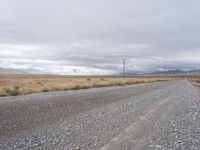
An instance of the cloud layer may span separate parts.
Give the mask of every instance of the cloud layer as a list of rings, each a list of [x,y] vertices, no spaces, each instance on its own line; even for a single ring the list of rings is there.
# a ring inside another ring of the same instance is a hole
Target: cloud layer
[[[149,72],[164,69],[162,68],[175,69],[190,69],[199,68],[200,60],[200,20],[200,2],[197,0],[169,0],[165,1],[155,0],[86,0],[36,0],[32,1],[22,0],[0,0],[0,66],[10,68],[22,69],[34,72],[61,74],[89,74],[94,75],[103,74],[117,74],[121,72],[122,68],[122,59],[126,56],[127,67],[127,71],[132,72]]]

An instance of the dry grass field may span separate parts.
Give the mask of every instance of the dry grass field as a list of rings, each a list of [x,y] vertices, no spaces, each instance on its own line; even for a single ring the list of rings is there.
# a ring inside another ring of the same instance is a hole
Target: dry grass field
[[[120,77],[91,77],[69,76],[47,75],[35,75],[13,74],[0,74],[0,96],[12,96],[24,94],[36,93],[40,92],[59,91],[74,90],[91,88],[94,87],[101,87],[108,86],[123,85],[132,84],[145,83],[163,81],[175,79],[177,78],[163,77],[128,77],[124,78]]]
[[[198,86],[200,87],[200,76],[188,76],[187,78],[191,83],[192,81],[193,85]]]

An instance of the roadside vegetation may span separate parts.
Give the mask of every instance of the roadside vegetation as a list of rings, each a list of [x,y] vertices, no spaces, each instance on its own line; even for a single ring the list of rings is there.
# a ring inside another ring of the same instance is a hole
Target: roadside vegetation
[[[194,85],[200,87],[200,75],[196,75],[192,76],[188,76],[187,79]]]
[[[26,94],[43,92],[58,91],[76,90],[83,89],[103,87],[110,86],[121,86],[135,84],[147,83],[163,81],[178,79],[178,77],[151,77],[153,76],[145,77],[125,77],[127,78],[119,77],[91,77],[69,76],[37,75],[33,75],[13,74],[0,74],[0,96],[13,96]]]

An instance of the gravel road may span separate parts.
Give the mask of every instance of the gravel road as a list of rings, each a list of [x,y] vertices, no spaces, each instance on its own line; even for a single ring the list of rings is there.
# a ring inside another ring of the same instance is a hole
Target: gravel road
[[[141,150],[150,149],[154,150],[183,149],[200,150],[200,89],[191,85],[187,80],[178,80],[176,81],[168,81],[156,83],[142,84],[117,87],[112,87],[88,89],[83,90],[34,94],[24,96],[8,97],[4,97],[0,98],[0,149],[56,149],[93,150],[97,149],[106,150]]]

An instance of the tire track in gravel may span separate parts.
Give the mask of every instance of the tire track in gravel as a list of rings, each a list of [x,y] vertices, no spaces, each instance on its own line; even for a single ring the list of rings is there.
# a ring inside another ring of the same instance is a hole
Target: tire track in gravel
[[[125,149],[144,150],[151,150],[158,149],[156,150],[171,149],[196,149],[196,150],[200,149],[200,120],[199,116],[200,112],[200,107],[198,107],[200,104],[200,91],[191,86],[192,85],[185,80],[185,84],[183,84],[167,98],[156,105],[155,104],[155,108],[150,110],[143,116],[139,117],[137,121],[130,126],[124,131],[120,134],[114,138],[108,143],[101,148],[101,150],[121,150]]]
[[[41,94],[35,94],[23,96],[0,98],[0,118],[1,122],[0,135],[6,135],[9,131],[9,136],[11,133],[15,134],[24,130],[28,130],[35,127],[36,128],[41,125],[46,126],[60,121],[60,120],[74,116],[85,111],[88,111],[94,108],[107,105],[111,103],[115,103],[118,101],[129,98],[135,96],[141,95],[163,87],[168,85],[170,83],[156,83],[154,84],[148,84],[138,85],[123,87],[109,88],[86,90],[75,91],[69,92],[56,92]]]

